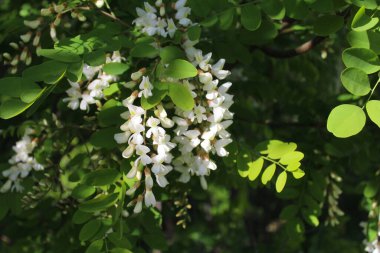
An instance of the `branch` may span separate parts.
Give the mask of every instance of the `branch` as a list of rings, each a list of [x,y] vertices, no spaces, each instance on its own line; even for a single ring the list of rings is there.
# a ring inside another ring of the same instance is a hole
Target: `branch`
[[[297,47],[297,48],[286,50],[277,49],[265,47],[261,47],[257,48],[259,49],[269,56],[276,58],[289,58],[304,54],[308,52],[314,48],[326,39],[328,37],[324,37],[318,36],[314,38]]]

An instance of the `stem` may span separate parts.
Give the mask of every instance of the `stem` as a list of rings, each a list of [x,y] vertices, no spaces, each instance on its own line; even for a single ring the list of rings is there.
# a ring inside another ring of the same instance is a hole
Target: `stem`
[[[277,165],[283,169],[284,171],[288,171],[287,170],[283,165],[278,162],[274,160],[264,156],[259,156],[265,160],[269,161]]]
[[[380,82],[380,76],[375,85],[371,91],[371,92],[367,100],[363,106],[362,105],[362,110],[365,106],[369,101],[373,95],[375,90],[379,84]]]

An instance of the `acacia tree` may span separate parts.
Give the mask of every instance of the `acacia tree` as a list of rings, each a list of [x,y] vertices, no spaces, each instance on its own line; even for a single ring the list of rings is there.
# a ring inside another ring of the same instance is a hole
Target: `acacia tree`
[[[2,57],[0,88],[0,173],[0,252],[87,252],[293,252],[379,252],[379,150],[380,102],[376,89],[379,83],[380,59],[379,5],[376,0],[275,0],[251,1],[229,0],[172,0],[142,1],[103,0],[37,1],[3,0],[0,4],[0,38]]]

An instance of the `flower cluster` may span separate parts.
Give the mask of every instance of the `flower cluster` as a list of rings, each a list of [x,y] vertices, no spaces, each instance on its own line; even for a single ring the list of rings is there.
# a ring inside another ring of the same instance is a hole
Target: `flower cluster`
[[[30,136],[34,131],[31,129],[26,129],[25,134],[21,140],[16,143],[13,147],[14,153],[16,154],[9,159],[9,164],[12,166],[8,169],[3,171],[2,174],[7,180],[4,185],[0,188],[0,192],[14,191],[21,192],[23,189],[21,182],[23,178],[27,177],[32,170],[39,171],[43,170],[45,168],[40,164],[39,164],[33,156],[31,156],[32,153],[37,144]]]
[[[63,99],[64,102],[68,102],[68,107],[74,110],[81,109],[79,110],[88,111],[91,104],[95,104],[104,97],[103,90],[108,87],[112,82],[116,81],[116,77],[112,75],[109,75],[102,71],[102,66],[93,67],[85,64],[83,68],[83,74],[86,79],[86,83],[80,82],[73,82],[69,80],[68,81],[71,87],[66,91],[68,97]],[[106,63],[115,62],[121,62],[122,59],[119,52],[114,52],[111,58],[107,56]],[[81,85],[85,84],[87,85],[83,91]]]
[[[371,253],[380,253],[380,239],[379,241],[380,235],[380,231],[378,234],[378,238],[375,240],[371,242],[367,242],[366,244],[365,251]]]
[[[172,39],[177,29],[175,22],[172,18],[165,19],[164,17],[166,14],[165,6],[161,0],[156,0],[155,5],[160,9],[158,10],[147,2],[144,2],[144,9],[140,8],[136,9],[138,16],[133,22],[136,26],[142,28],[142,32],[143,32],[150,36],[157,35],[164,37],[167,37],[168,34]],[[173,7],[176,12],[175,15],[175,19],[178,20],[178,24],[184,27],[189,27],[192,23],[188,16],[191,12],[190,8],[185,6],[187,0],[180,0],[175,3]],[[158,12],[160,17],[156,16]]]
[[[163,187],[169,184],[167,177],[170,171],[179,171],[178,181],[185,183],[193,176],[199,176],[202,188],[206,189],[208,184],[205,177],[218,167],[212,159],[211,154],[223,157],[228,155],[225,146],[232,142],[230,134],[226,129],[232,124],[233,113],[228,110],[233,103],[233,96],[227,93],[232,84],[229,82],[221,83],[231,72],[223,69],[226,60],[221,59],[212,65],[211,53],[205,54],[200,50],[194,47],[197,42],[190,40],[184,35],[182,46],[189,60],[198,70],[198,75],[193,78],[180,80],[169,78],[159,81],[181,83],[189,89],[195,102],[194,109],[187,111],[172,107],[171,103],[161,102],[151,110],[144,110],[138,103],[138,97],[150,98],[154,87],[146,74],[146,67],[130,75],[132,80],[127,86],[132,88],[139,83],[138,90],[133,91],[131,96],[124,100],[123,105],[129,110],[120,116],[127,121],[120,128],[123,132],[115,135],[115,139],[119,144],[128,143],[122,154],[124,158],[131,159],[132,168],[126,177],[137,179],[135,185],[127,191],[127,195],[133,195],[145,181],[145,190],[129,204],[134,205],[134,213],[141,212],[143,201],[147,207],[156,205],[156,201],[152,189],[154,185],[153,175],[158,186]],[[157,9],[145,2],[145,11],[137,7],[138,18],[133,22],[147,34],[165,37],[170,33],[166,25],[160,26],[160,22],[167,23],[156,15]],[[173,6],[176,11],[175,18],[178,22],[178,27],[185,28],[192,23],[187,17],[191,10],[185,6],[186,0],[179,0]],[[160,13],[166,13],[162,8],[162,1],[157,1],[155,6],[160,6]],[[168,23],[174,20],[168,19]]]

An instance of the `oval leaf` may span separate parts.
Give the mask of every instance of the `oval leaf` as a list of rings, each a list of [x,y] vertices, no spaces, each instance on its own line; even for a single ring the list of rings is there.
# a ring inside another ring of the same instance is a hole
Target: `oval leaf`
[[[189,111],[193,109],[195,105],[194,99],[189,89],[186,85],[178,83],[171,83],[169,86],[169,92],[168,94],[175,105],[179,107],[181,109],[185,111]]]
[[[197,69],[189,62],[185,60],[179,59],[175,59],[177,60],[172,61],[164,72],[164,75],[168,77],[176,78],[177,79],[181,79],[193,77],[197,75]]]
[[[351,93],[358,96],[362,96],[366,95],[371,91],[370,82],[367,74],[363,71],[359,69],[353,68],[346,68],[341,74],[341,80],[344,87]]]
[[[101,222],[98,220],[91,220],[82,227],[79,234],[79,239],[82,241],[86,241],[93,237],[99,230],[101,226]]]
[[[272,164],[267,167],[263,173],[261,178],[261,182],[265,185],[271,180],[274,175],[274,174],[276,170],[276,164],[272,163],[274,164]]]
[[[281,192],[284,188],[287,180],[287,174],[284,170],[283,172],[281,172],[277,178],[276,183],[276,190],[277,192]]]
[[[110,75],[120,75],[122,74],[129,69],[129,65],[122,63],[114,62],[110,62],[112,63],[105,64],[103,68],[103,71]]]
[[[358,134],[362,130],[364,126],[366,121],[366,117],[364,111],[360,107],[353,105],[348,104],[344,104],[336,107],[332,110],[328,118],[327,123],[327,127],[328,131],[332,133],[337,137],[342,138],[346,138]]]
[[[367,74],[371,74],[376,72],[380,70],[380,61],[376,53],[369,49],[361,48],[349,48],[345,50],[344,51],[342,57],[344,63],[348,68],[352,67],[353,68],[361,69],[363,71]]]
[[[117,193],[111,193],[113,194],[106,195],[102,195],[98,196],[94,199],[92,199],[81,204],[80,203],[79,209],[85,212],[94,212],[101,211],[111,206],[116,203],[119,194]]]
[[[256,160],[256,161],[248,163],[249,169],[248,177],[250,181],[254,181],[259,175],[262,169],[264,163],[264,159],[262,158],[260,158]]]
[[[370,100],[366,105],[366,109],[369,117],[379,128],[380,126],[380,101],[378,100]]]
[[[258,29],[261,24],[261,13],[260,9],[256,6],[256,4],[252,2],[252,3],[244,5],[241,8],[241,22],[244,27],[245,28],[250,31],[253,31]]]

